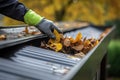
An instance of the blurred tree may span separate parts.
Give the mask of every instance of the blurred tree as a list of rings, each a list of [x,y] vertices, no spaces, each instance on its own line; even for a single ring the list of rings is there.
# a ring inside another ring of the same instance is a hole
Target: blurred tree
[[[104,24],[106,21],[111,20],[117,19],[120,18],[120,11],[117,10],[120,10],[120,4],[119,6],[120,0],[113,0],[115,1],[111,0],[33,0],[35,1],[27,0],[20,0],[20,2],[24,3],[27,7],[35,11],[42,16],[43,16],[51,20],[56,21],[73,21],[78,20],[83,21],[87,21],[91,22],[95,24]],[[22,23],[5,17],[4,20],[4,24],[8,25],[13,24],[11,25],[16,24],[22,24]]]

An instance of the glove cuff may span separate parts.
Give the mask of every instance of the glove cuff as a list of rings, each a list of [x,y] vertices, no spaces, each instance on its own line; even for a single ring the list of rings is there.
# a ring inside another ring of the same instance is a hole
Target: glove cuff
[[[41,22],[41,20],[44,18],[42,17],[33,11],[32,10],[28,10],[24,16],[24,22],[30,25],[33,25],[34,26]]]

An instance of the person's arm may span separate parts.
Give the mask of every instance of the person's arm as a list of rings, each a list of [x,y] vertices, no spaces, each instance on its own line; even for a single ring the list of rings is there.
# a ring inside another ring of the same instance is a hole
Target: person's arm
[[[55,38],[55,37],[52,32],[55,28],[60,34],[62,32],[54,25],[52,21],[45,19],[33,11],[25,7],[22,3],[18,2],[18,0],[0,0],[0,13],[7,16],[17,20],[22,21],[28,24],[36,27],[42,32],[46,34],[51,38]]]
[[[0,13],[7,16],[20,21],[24,21],[24,16],[27,11],[27,8],[21,3],[16,0],[0,0]]]

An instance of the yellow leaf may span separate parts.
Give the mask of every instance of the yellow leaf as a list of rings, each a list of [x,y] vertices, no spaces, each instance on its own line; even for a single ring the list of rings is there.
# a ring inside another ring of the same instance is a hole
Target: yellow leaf
[[[73,41],[75,40],[71,37],[69,38],[71,43],[75,42]]]
[[[51,39],[47,42],[50,43],[56,43],[60,42],[61,36],[62,35],[58,33],[57,30],[54,29],[54,32],[53,32],[56,38],[57,39]]]
[[[90,43],[90,41],[89,40],[85,40],[84,45],[86,48]]]
[[[75,43],[80,41],[82,37],[82,34],[79,32],[76,37],[74,41],[71,43]]]
[[[99,42],[97,39],[94,44],[95,47]]]
[[[53,49],[58,52],[59,51],[62,49],[62,44],[60,43],[52,43],[50,46],[51,49]]]

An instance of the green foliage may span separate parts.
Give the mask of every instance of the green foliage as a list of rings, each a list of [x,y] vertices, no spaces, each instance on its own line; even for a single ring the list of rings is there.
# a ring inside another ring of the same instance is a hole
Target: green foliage
[[[120,40],[112,40],[109,46],[108,51],[108,59],[110,66],[109,70],[108,71],[109,75],[112,76],[118,76],[119,78],[120,74]]]

